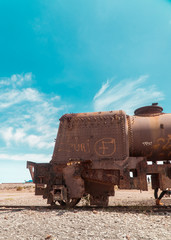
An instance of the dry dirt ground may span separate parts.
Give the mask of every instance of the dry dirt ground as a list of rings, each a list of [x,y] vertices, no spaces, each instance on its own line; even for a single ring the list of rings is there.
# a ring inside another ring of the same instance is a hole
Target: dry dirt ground
[[[112,239],[125,239],[129,240],[138,239],[150,239],[154,240],[163,239],[171,240],[171,211],[155,211],[151,210],[154,205],[153,191],[149,188],[149,192],[141,192],[137,190],[116,190],[115,197],[110,197],[109,208],[94,208],[85,206],[87,202],[83,201],[74,209],[60,209],[62,208],[53,209],[47,208],[46,200],[42,199],[42,197],[34,195],[34,184],[0,184],[0,239],[19,240],[31,239],[35,240],[48,239],[52,240],[61,239]],[[167,206],[171,206],[171,197],[163,197],[163,203]],[[14,206],[16,205],[20,206],[17,208],[9,208],[9,206]],[[124,206],[129,206],[129,208],[124,208]],[[27,206],[32,206],[31,208],[27,208]]]

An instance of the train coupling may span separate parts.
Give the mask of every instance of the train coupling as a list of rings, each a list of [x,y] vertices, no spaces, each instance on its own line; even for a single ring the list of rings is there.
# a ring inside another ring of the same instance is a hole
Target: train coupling
[[[56,201],[67,200],[67,190],[65,186],[61,185],[53,185],[53,190],[51,192],[53,199],[53,201]]]

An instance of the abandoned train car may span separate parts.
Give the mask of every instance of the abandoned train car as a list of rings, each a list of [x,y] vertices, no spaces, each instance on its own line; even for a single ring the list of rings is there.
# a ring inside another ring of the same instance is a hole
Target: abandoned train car
[[[42,163],[26,162],[29,169],[35,186],[35,195],[43,195],[43,198],[47,198],[47,202],[52,205],[59,203],[60,205],[72,207],[76,205],[82,197],[89,193],[90,197],[90,205],[107,206],[109,197],[114,195],[114,185],[116,185],[121,189],[133,189],[148,190],[147,185],[147,175],[151,175],[153,190],[157,187],[163,190],[171,187],[171,114],[164,114],[162,108],[156,104],[136,109],[133,116],[126,115],[124,111],[115,111],[71,114],[64,114],[61,118],[51,163]]]

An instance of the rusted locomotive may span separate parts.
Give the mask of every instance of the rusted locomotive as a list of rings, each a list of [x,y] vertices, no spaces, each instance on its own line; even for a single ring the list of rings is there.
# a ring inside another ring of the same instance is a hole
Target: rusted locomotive
[[[107,206],[109,197],[114,195],[114,185],[116,185],[121,189],[133,189],[148,190],[147,183],[147,175],[151,175],[153,189],[158,188],[164,190],[171,187],[171,114],[164,114],[162,108],[155,103],[150,106],[145,106],[134,111],[135,116],[128,116],[123,110],[115,111],[88,113],[68,114],[63,115],[60,119],[60,123],[51,163],[40,163],[26,162],[29,169],[35,186],[35,195],[43,195],[43,198],[47,198],[47,202],[52,205],[58,203],[63,206],[74,207],[84,195],[89,194],[90,198],[90,205]]]

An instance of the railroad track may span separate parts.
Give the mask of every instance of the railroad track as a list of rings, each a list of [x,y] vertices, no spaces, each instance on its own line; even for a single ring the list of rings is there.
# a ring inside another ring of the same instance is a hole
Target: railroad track
[[[171,213],[171,205],[169,206],[142,206],[138,205],[130,206],[111,206],[105,207],[87,206],[77,206],[74,208],[63,208],[59,205],[54,206],[56,207],[46,206],[37,206],[19,205],[0,205],[0,211],[4,211],[8,210],[15,211],[21,211],[25,209],[38,211],[49,210],[59,210],[78,211],[90,211],[97,210],[95,211],[117,212],[123,212],[142,213],[163,213]]]

